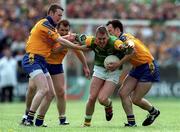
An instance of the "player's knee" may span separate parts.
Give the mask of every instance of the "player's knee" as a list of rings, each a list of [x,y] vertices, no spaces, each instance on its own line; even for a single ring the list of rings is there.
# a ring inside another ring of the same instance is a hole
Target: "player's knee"
[[[101,105],[105,104],[105,102],[106,102],[108,98],[107,98],[103,96],[99,97],[98,96],[98,100]]]
[[[53,99],[55,95],[53,92],[49,91],[47,94],[47,100],[51,101]]]
[[[119,93],[118,93],[121,99],[126,98],[126,93],[124,91],[120,90]]]
[[[132,99],[133,104],[138,105],[140,104],[141,100],[138,98],[134,97],[130,98]]]
[[[45,87],[43,88],[38,90],[38,92],[42,94],[43,95],[47,95],[49,92],[49,88],[47,87],[48,88]]]
[[[65,91],[63,90],[59,90],[56,94],[57,98],[60,99],[58,98],[62,99],[63,98],[64,100],[65,96]]]

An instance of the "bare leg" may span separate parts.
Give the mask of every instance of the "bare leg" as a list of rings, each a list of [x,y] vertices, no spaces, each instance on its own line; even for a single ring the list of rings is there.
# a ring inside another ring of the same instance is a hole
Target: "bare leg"
[[[31,79],[29,79],[29,83],[28,88],[26,94],[26,111],[28,112],[30,109],[31,104],[34,96],[36,93],[36,87],[34,83]]]
[[[33,78],[33,80],[35,84],[37,87],[37,92],[34,97],[32,101],[31,108],[30,106],[30,111],[36,112],[36,111],[38,108],[42,100],[47,93],[48,93],[49,89],[49,88],[46,77],[42,72],[41,74],[39,74]]]
[[[61,74],[53,75],[52,74],[52,78],[53,82],[56,95],[57,102],[57,106],[59,114],[59,116],[64,115],[65,115],[66,103],[66,99],[65,88],[66,90],[65,86],[64,75],[62,72]]]
[[[109,97],[112,95],[116,87],[116,84],[110,81],[106,81],[104,84],[104,85],[101,89],[98,96],[98,99],[101,105],[105,106],[105,112],[106,120],[109,121],[112,119],[113,115],[112,102]]]
[[[39,115],[44,116],[45,116],[46,112],[47,112],[51,102],[53,100],[54,96],[54,88],[52,80],[50,76],[47,76],[48,85],[49,87],[49,91],[43,99],[40,105],[39,110]]]
[[[36,119],[35,125],[38,126],[42,126],[42,124],[45,128],[47,126],[43,124],[45,115],[46,113],[47,112],[52,100],[53,100],[54,96],[54,88],[51,77],[49,76],[47,76],[48,85],[49,87],[49,91],[43,99],[40,105],[39,109],[39,113]]]
[[[150,82],[139,82],[136,87],[132,95],[132,100],[133,104],[134,104],[142,108],[143,109],[148,111],[151,110],[152,106],[150,102],[149,102],[145,99],[143,98],[147,93],[150,89],[152,85],[152,83]]]
[[[106,81],[100,91],[98,97],[99,102],[101,105],[108,106],[110,103],[110,99],[109,98],[113,93],[116,87],[116,84],[112,82],[108,81]]]
[[[90,87],[90,93],[87,104],[86,105],[86,114],[84,124],[84,126],[90,126],[91,119],[94,112],[95,104],[96,100],[100,90],[104,83],[104,80],[98,78],[94,76],[93,76]]]
[[[133,93],[132,96],[132,100],[134,104],[140,107],[145,110],[146,110],[150,113],[147,117],[142,124],[143,126],[147,126],[152,124],[159,115],[160,113],[160,111],[154,108],[151,103],[147,100],[143,98],[147,93],[150,89],[152,85],[152,83],[150,82],[139,82],[136,87],[136,88]]]
[[[124,81],[122,85],[119,93],[121,98],[122,104],[123,107],[126,114],[127,115],[132,115],[133,113],[132,106],[132,102],[130,96],[131,92],[135,89],[137,81],[136,79],[130,76],[127,76]]]
[[[104,80],[100,79],[96,77],[93,77],[90,87],[90,93],[87,104],[86,105],[86,115],[92,115],[94,111],[95,103],[100,90],[104,83]]]
[[[120,90],[120,95],[122,103],[123,108],[126,114],[128,123],[124,125],[129,127],[136,126],[134,112],[133,114],[132,102],[130,96],[131,92],[132,93],[136,86],[137,82],[138,81],[134,78],[128,75],[127,76],[124,81]]]
[[[64,73],[60,73],[62,74],[52,75],[53,82],[54,84],[55,94],[56,92],[57,106],[59,114],[59,117],[60,125],[68,125],[69,123],[66,119],[66,114],[65,116],[66,108],[66,89],[65,84]]]

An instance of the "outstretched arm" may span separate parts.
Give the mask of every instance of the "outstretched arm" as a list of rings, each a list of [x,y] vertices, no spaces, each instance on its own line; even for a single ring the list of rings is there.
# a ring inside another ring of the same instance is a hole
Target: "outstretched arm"
[[[57,40],[57,42],[61,44],[63,46],[67,48],[75,49],[80,50],[82,50],[82,47],[77,45],[73,43],[68,40],[65,39],[61,37],[60,36]]]

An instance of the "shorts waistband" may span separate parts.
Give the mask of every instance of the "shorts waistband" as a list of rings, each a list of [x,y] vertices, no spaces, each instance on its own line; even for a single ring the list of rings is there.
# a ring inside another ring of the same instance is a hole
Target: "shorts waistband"
[[[27,53],[28,56],[34,58],[39,57],[37,58],[45,60],[45,57],[44,57],[40,55],[31,53]]]

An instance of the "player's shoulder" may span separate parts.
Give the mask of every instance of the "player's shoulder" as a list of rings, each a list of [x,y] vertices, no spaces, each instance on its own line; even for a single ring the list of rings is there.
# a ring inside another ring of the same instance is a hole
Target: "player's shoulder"
[[[135,38],[132,34],[128,33],[123,33],[120,37],[119,39],[124,42],[129,39],[131,39]]]
[[[120,41],[119,40],[116,36],[110,35],[109,38],[109,43],[110,43],[114,44],[116,41]]]
[[[119,39],[115,36],[111,35],[109,36],[111,40],[117,40]]]
[[[55,31],[56,30],[54,26],[53,28],[53,24],[52,26],[51,24],[45,17],[43,20],[42,18],[39,22],[39,25],[43,28],[48,28],[50,30]]]

